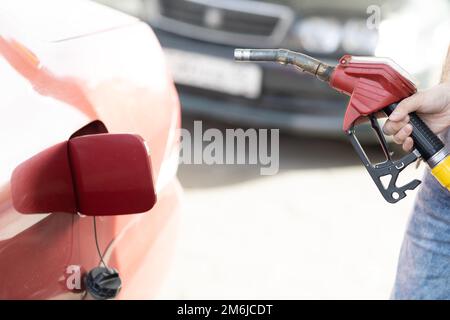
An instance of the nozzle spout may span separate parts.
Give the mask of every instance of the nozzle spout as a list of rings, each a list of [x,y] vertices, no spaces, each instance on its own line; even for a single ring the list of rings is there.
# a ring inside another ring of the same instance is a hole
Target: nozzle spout
[[[323,81],[328,82],[333,71],[334,67],[328,65],[316,59],[304,54],[284,49],[235,49],[234,54],[235,61],[262,61],[277,62],[283,64],[291,64],[303,71],[311,74]]]

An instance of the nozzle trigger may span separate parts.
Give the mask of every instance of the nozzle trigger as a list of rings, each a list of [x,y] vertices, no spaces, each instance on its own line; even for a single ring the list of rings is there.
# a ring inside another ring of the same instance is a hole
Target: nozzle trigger
[[[412,152],[397,160],[393,160],[383,133],[375,116],[369,116],[372,128],[376,134],[386,159],[385,161],[377,164],[372,164],[369,159],[355,134],[354,126],[347,133],[347,134],[357,154],[363,163],[385,200],[391,203],[395,203],[406,197],[406,191],[415,189],[421,182],[416,179],[400,187],[396,185],[400,172],[418,159],[418,155],[416,153]],[[383,185],[382,178],[389,177],[390,179],[387,186]]]

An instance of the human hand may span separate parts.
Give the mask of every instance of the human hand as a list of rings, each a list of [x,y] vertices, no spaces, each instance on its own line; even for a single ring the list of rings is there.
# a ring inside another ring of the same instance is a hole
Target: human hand
[[[413,141],[410,136],[414,127],[409,122],[409,118],[408,114],[415,111],[420,118],[424,121],[435,134],[439,134],[446,130],[450,125],[450,82],[445,82],[426,90],[416,93],[400,102],[394,111],[389,117],[382,130],[388,135],[393,135],[393,140],[398,144],[402,144],[403,150],[408,151],[413,148]]]

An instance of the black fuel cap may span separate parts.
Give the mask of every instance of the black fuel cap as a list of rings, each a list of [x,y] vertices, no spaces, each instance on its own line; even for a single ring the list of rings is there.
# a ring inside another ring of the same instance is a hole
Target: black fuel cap
[[[96,267],[89,272],[85,278],[86,290],[96,299],[102,300],[107,299],[111,299],[117,296],[121,288],[122,284],[118,271],[112,268],[100,267]]]

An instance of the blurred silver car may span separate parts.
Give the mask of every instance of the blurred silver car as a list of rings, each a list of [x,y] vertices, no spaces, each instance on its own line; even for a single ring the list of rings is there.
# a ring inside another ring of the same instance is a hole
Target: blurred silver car
[[[393,59],[411,73],[418,81],[421,88],[437,80],[437,71],[443,58],[450,34],[449,19],[450,6],[447,0],[433,1],[433,6],[424,1],[406,0],[402,1],[364,0],[355,1],[293,0],[131,0],[126,1],[100,0],[104,3],[137,16],[151,24],[165,50],[176,83],[179,90],[184,112],[221,119],[237,124],[274,127],[325,136],[340,136],[342,121],[347,99],[327,86],[291,68],[273,64],[237,64],[232,61],[233,49],[237,47],[283,47],[306,53],[333,64],[344,54],[387,56]]]

